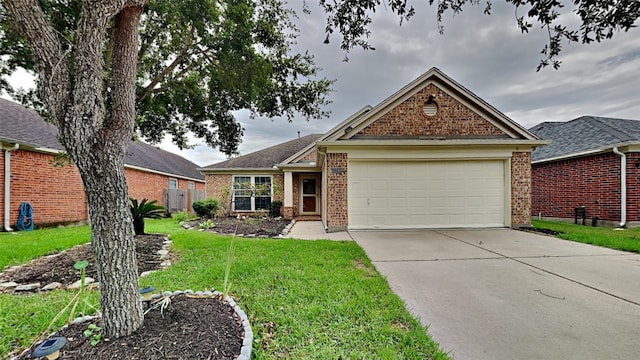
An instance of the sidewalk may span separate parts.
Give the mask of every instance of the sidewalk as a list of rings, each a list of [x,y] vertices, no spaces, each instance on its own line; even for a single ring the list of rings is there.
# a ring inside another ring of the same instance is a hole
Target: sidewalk
[[[321,221],[296,221],[286,237],[287,238],[292,238],[306,240],[332,240],[339,241],[344,240],[351,241],[353,240],[347,231],[329,233],[325,232],[324,228]]]

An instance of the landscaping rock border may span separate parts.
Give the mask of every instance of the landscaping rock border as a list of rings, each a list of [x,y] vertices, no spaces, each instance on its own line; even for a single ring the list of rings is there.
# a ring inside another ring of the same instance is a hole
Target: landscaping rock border
[[[236,237],[251,238],[261,238],[282,239],[286,237],[291,229],[294,225],[296,221],[295,219],[292,219],[289,224],[287,224],[281,232],[281,233],[276,236],[261,235],[251,234],[235,234],[235,235]],[[181,222],[181,227],[187,230],[207,231],[206,229],[202,229],[196,226],[193,226],[185,222]],[[220,235],[230,236],[234,235],[233,234],[219,233],[215,231],[210,231]]]
[[[0,282],[0,293],[6,293],[46,291],[51,291],[57,289],[66,289],[73,290],[78,289],[81,285],[79,280],[71,284],[62,284],[58,282],[54,282],[47,284],[38,283],[26,284],[22,284],[14,282]],[[162,249],[157,252],[162,261],[160,266],[160,271],[172,265],[169,256],[171,251],[172,241],[165,234]],[[10,278],[10,273],[19,272],[24,267],[28,266],[34,261],[39,259],[35,259],[27,264],[8,267],[2,272],[0,272],[0,281],[4,278]],[[90,277],[85,277],[85,286],[88,288],[98,288],[99,284],[96,280]],[[145,277],[159,270],[146,271],[141,273],[139,277]],[[48,258],[57,256],[61,253],[50,255],[44,256]],[[75,246],[70,249],[76,248],[85,244]]]
[[[188,297],[197,298],[209,298],[222,297],[225,302],[229,305],[240,319],[244,330],[243,342],[240,353],[236,359],[237,360],[250,360],[252,351],[253,337],[253,332],[247,315],[237,304],[233,298],[229,296],[224,296],[220,291],[200,291],[194,292],[191,288],[183,291],[179,290],[172,292],[166,291],[161,294],[156,294],[152,295],[151,299],[159,299],[168,296],[174,296],[183,294]],[[86,316],[77,318],[72,321],[72,324],[76,324],[90,321],[99,318],[99,316]],[[31,348],[27,348],[18,355],[10,359],[15,360],[23,354],[31,350]],[[65,325],[60,330],[49,335],[49,338],[53,336],[68,327],[70,325]],[[45,339],[33,345],[32,348],[37,346],[48,339]],[[139,300],[143,301],[142,296]]]

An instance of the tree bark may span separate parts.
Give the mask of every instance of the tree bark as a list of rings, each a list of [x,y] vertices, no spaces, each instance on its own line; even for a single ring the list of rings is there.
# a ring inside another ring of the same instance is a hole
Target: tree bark
[[[56,32],[47,19],[36,0],[3,0],[3,4],[11,13],[19,28],[31,45],[40,75],[40,95],[58,126],[60,139],[79,169],[85,187],[92,231],[92,242],[101,289],[101,307],[105,336],[115,338],[131,334],[142,325],[143,315],[138,286],[138,275],[132,219],[124,168],[125,149],[132,138],[135,118],[135,84],[140,16],[146,0],[85,0],[74,36],[73,51],[63,52]],[[104,54],[106,29],[115,16],[115,27],[112,33],[114,46],[109,70],[105,68]],[[105,106],[105,96],[109,102],[109,106]]]

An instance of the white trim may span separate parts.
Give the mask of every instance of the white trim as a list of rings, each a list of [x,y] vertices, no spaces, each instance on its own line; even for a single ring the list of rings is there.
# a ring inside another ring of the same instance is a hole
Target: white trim
[[[235,190],[234,186],[236,177],[250,177],[250,184],[255,187],[255,177],[268,177],[270,180],[270,202],[273,202],[274,192],[274,184],[273,175],[269,174],[237,174],[232,176],[231,196],[233,205],[233,211],[239,213],[244,212],[248,213],[250,212],[263,211],[267,211],[270,209],[256,209],[255,202],[255,195],[251,193],[250,200],[250,210],[238,210],[234,207],[236,206],[235,201]]]
[[[320,193],[323,191],[318,189],[321,183],[320,177],[318,174],[312,175],[305,175],[301,174],[299,177],[299,215],[320,215]],[[303,183],[305,179],[311,179],[315,180],[316,184],[315,195],[314,193],[315,199],[315,205],[316,209],[312,212],[303,212],[303,201],[305,196],[303,192]]]
[[[285,171],[284,174],[284,197],[283,206],[286,207],[293,207],[293,175],[291,171]]]
[[[4,231],[10,231],[14,230],[10,227],[10,217],[11,213],[10,210],[11,188],[11,152],[18,150],[20,146],[17,142],[12,147],[6,148],[0,145],[0,147],[4,152],[4,213],[4,223],[3,227]]]

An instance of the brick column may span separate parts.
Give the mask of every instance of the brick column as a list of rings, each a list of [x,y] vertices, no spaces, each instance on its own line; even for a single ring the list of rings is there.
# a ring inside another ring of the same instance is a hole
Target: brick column
[[[348,225],[348,202],[347,198],[348,174],[348,157],[346,153],[327,153],[327,165],[326,169],[327,173],[327,227],[329,232],[346,230]]]

